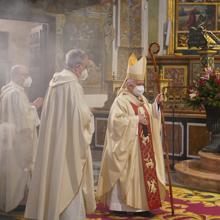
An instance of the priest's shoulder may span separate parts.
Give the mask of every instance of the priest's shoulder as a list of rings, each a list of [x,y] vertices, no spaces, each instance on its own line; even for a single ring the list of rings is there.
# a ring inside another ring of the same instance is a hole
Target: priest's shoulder
[[[1,91],[2,92],[3,92],[13,89],[11,88],[15,88],[12,83],[13,82],[10,82],[2,86]]]
[[[54,73],[54,74],[49,84],[50,87],[55,87],[69,83],[71,83],[78,82],[77,78],[78,77],[74,75],[71,71],[65,69],[60,72],[58,72]]]
[[[1,95],[2,97],[4,96],[8,96],[6,97],[11,96],[18,97],[22,94],[21,93],[20,89],[19,89],[15,87],[13,87],[7,84],[8,85],[3,86],[1,90]]]
[[[129,98],[128,93],[123,91],[123,92],[120,93],[115,99],[113,104],[117,104],[116,103],[121,105],[125,105],[129,103],[128,98],[128,96]]]

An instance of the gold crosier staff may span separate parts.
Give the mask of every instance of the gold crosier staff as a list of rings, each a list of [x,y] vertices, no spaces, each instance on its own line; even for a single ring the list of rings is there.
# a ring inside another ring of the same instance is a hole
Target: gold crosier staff
[[[164,120],[163,105],[160,105],[161,117],[162,129],[163,145],[165,150],[166,156],[166,162],[165,164],[167,173],[169,188],[170,201],[171,207],[172,215],[174,215],[173,194],[172,189],[172,183],[170,173],[169,153],[166,138],[167,137],[166,133]],[[161,93],[160,80],[160,75],[158,70],[157,72],[157,67],[155,57],[154,55],[158,53],[160,51],[160,47],[158,43],[154,42],[152,43],[151,43],[148,50],[153,63],[154,68],[154,72],[155,80],[157,84],[157,90],[159,94]]]

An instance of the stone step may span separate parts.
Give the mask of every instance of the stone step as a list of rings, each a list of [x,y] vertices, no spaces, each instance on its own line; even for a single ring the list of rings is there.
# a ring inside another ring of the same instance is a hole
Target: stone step
[[[214,171],[219,171],[220,174],[220,154],[216,153],[211,153],[200,151],[199,150],[199,154],[201,161],[201,168],[205,169],[204,170],[212,171],[216,172]]]
[[[201,160],[187,160],[180,162],[175,165],[176,173],[177,180],[181,182],[181,184],[183,184],[191,188],[207,191],[220,193],[220,171],[218,170],[214,171],[204,170],[202,166],[201,165]]]

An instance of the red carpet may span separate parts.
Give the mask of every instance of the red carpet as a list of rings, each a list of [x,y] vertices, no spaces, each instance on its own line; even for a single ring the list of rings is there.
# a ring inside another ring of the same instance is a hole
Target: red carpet
[[[159,209],[154,211],[155,217],[149,219],[157,219],[158,220],[187,220],[185,219],[192,220],[194,219],[199,220],[220,220],[220,194],[211,193],[192,190],[176,187],[174,187],[173,190],[174,200],[175,212],[175,216],[171,216],[170,206],[168,198],[163,202],[163,206]],[[143,217],[123,217],[111,216],[108,211],[103,206],[99,204],[97,210],[95,214],[88,215],[88,220],[102,220],[121,219],[128,220],[137,219],[148,219]]]

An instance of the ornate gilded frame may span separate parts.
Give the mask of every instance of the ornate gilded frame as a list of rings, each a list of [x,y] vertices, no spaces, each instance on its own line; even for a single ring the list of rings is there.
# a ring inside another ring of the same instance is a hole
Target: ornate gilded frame
[[[202,0],[199,2],[196,0],[184,0],[186,1],[178,0],[168,0],[168,5],[167,16],[169,22],[170,20],[171,24],[171,29],[169,34],[170,40],[169,38],[168,54],[176,54],[180,53],[185,54],[193,54],[193,51],[195,51],[195,49],[190,49],[189,50],[187,46],[181,46],[183,47],[178,46],[178,40],[180,40],[178,35],[183,35],[187,36],[188,32],[188,30],[178,30],[179,20],[179,11],[185,7],[186,8],[199,8],[201,12],[201,7],[207,6],[205,7],[211,7],[215,8],[215,14],[213,17],[215,20],[214,28],[213,30],[211,29],[215,35],[220,36],[220,22],[217,21],[220,19],[220,0],[210,1],[212,0]]]
[[[167,80],[172,80],[171,83],[172,85],[177,86],[187,86],[187,67],[186,65],[163,65],[162,68],[162,79]]]

